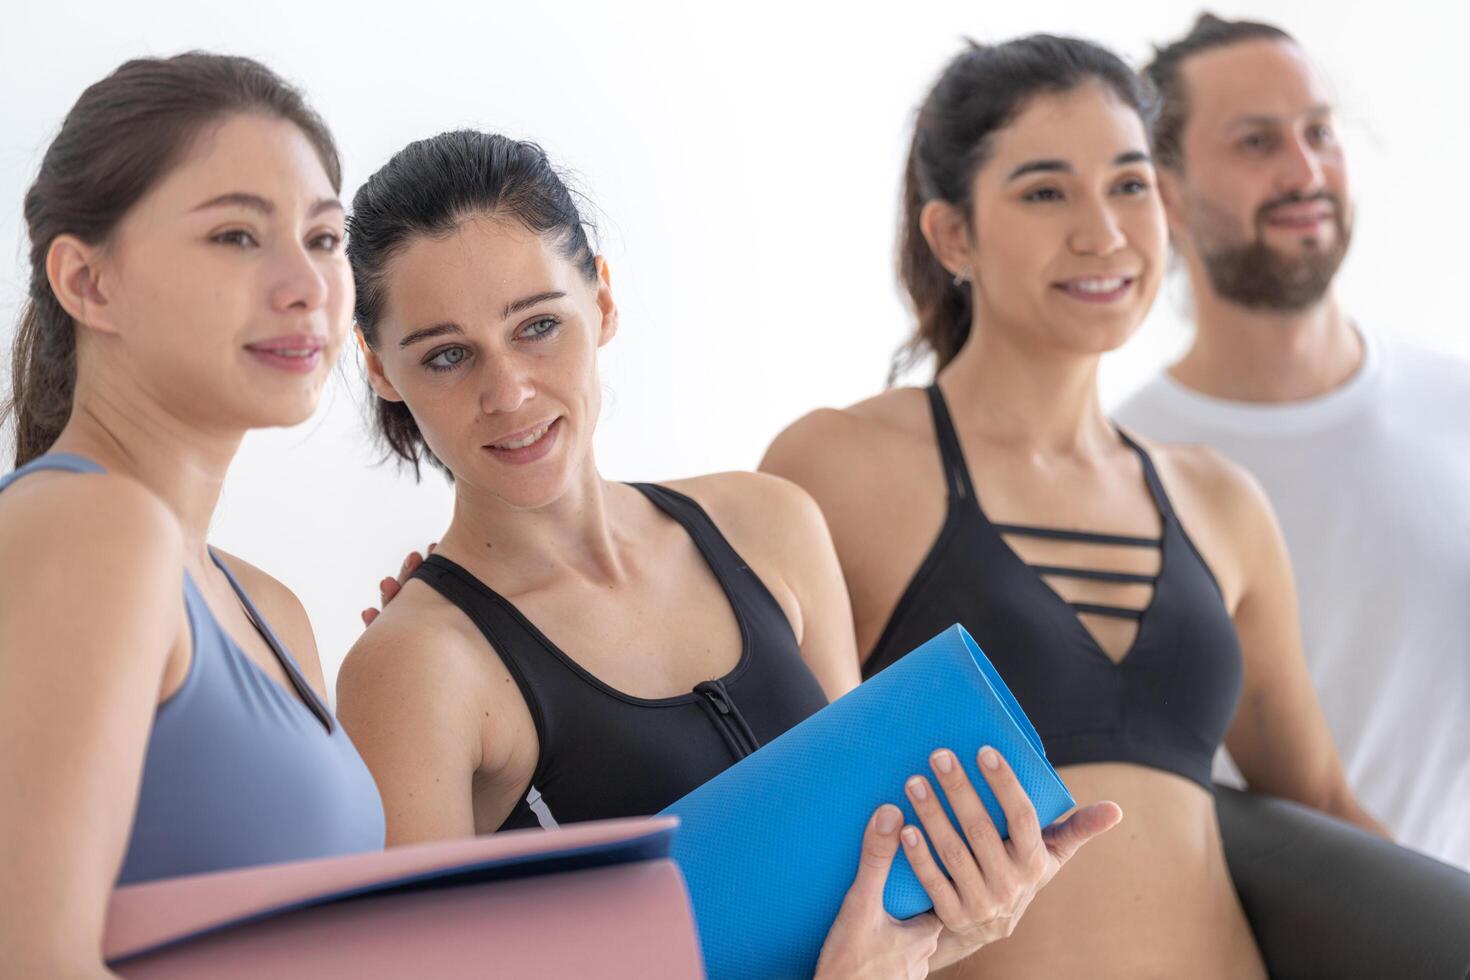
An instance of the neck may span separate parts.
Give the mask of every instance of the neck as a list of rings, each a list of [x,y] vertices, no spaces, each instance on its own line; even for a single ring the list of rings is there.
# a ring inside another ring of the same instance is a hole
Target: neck
[[[1360,368],[1364,354],[1362,341],[1342,311],[1333,292],[1307,310],[1288,313],[1253,310],[1230,303],[1216,294],[1202,272],[1191,269],[1196,330],[1191,350],[1168,372],[1177,382],[1193,390],[1216,398],[1255,403],[1281,403],[1310,399],[1329,393],[1344,383]]]
[[[1102,410],[1097,393],[1098,356],[1045,350],[1012,342],[1008,335],[1024,337],[1024,330],[984,329],[978,315],[963,349],[938,375],[947,400],[958,418],[963,418],[968,426],[981,426],[992,440],[1028,452],[1063,455],[1093,452],[1118,441]]]
[[[565,574],[613,587],[628,577],[622,522],[618,521],[619,496],[616,485],[602,480],[590,455],[569,489],[553,502],[533,509],[515,508],[490,492],[457,479],[453,518],[439,548],[451,555],[460,555],[475,565],[491,570],[500,592],[516,593]]]
[[[207,535],[225,477],[244,434],[240,430],[208,432],[144,396],[142,387],[126,379],[93,378],[79,381],[71,417],[51,451],[73,453],[92,459],[111,473],[126,475],[148,488],[175,514],[183,531],[186,554],[208,565]]]

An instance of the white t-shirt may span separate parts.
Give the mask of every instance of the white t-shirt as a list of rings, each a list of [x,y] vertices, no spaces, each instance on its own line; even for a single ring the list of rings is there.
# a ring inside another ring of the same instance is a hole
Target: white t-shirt
[[[1163,374],[1148,383],[1114,413],[1123,426],[1163,442],[1208,444],[1255,475],[1269,496],[1284,532],[1298,586],[1306,658],[1353,790],[1366,809],[1388,826],[1400,842],[1470,870],[1470,362],[1364,334],[1365,360],[1354,377],[1322,398],[1271,406],[1202,396]]]

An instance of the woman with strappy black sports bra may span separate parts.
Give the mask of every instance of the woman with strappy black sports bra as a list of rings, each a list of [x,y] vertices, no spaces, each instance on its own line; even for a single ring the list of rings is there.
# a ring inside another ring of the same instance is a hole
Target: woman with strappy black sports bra
[[[1210,782],[1211,759],[1223,738],[1253,789],[1294,798],[1376,830],[1350,793],[1302,661],[1290,568],[1269,505],[1244,473],[1206,449],[1148,445],[1117,428],[1100,410],[1096,378],[1101,355],[1122,345],[1146,315],[1165,271],[1166,226],[1147,146],[1146,97],[1136,76],[1114,55],[1084,42],[1040,36],[964,51],[948,65],[919,111],[905,182],[901,273],[920,322],[909,354],[935,354],[939,374],[929,389],[896,388],[842,411],[817,411],[793,425],[773,443],[762,468],[806,487],[827,516],[849,589],[866,676],[877,672],[953,621],[963,622],[996,665],[1040,732],[1048,753],[1078,800],[1116,799],[1129,815],[1128,825],[1090,849],[1037,901],[1011,941],[986,948],[951,972],[964,977],[1252,977],[1265,971],[1224,865]]]
[[[400,457],[441,467],[455,479],[455,515],[442,541],[350,652],[339,676],[339,711],[383,793],[390,844],[659,811],[858,683],[858,664],[840,570],[819,510],[798,487],[766,475],[729,473],[656,485],[607,482],[598,474],[591,443],[600,407],[597,353],[619,326],[606,263],[592,251],[574,200],[538,146],[465,130],[410,144],[369,180],[354,198],[348,249],[358,289],[356,310],[382,435]],[[1117,807],[1103,803],[1043,832],[1024,793],[1004,764],[985,770],[1031,851],[1010,851],[989,838],[965,855],[958,889],[941,875],[916,827],[900,830],[898,808],[885,805],[870,819],[856,883],[825,944],[819,974],[834,977],[920,976],[1008,933],[1032,895],[1085,840],[1117,821]],[[883,881],[901,839],[938,912],[897,924],[882,909]],[[936,778],[967,827],[990,826],[978,798],[947,750],[935,753]],[[948,852],[960,836],[931,796],[919,812],[929,837]]]

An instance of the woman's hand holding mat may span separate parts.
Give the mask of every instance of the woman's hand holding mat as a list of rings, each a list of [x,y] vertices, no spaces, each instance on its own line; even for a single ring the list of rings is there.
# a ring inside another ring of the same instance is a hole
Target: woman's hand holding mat
[[[1030,800],[1003,756],[988,746],[978,753],[979,767],[1006,816],[1010,839],[1002,839],[960,764],[948,749],[937,750],[930,758],[931,766],[960,827],[957,832],[928,780],[916,774],[904,788],[929,840],[928,846],[915,828],[905,827],[901,834],[905,855],[935,907],[933,913],[944,926],[931,968],[938,969],[964,958],[985,945],[1010,936],[1033,897],[1086,842],[1118,824],[1123,811],[1113,802],[1092,803],[1042,831]]]
[[[1101,802],[1083,808],[1043,830],[1031,802],[1004,758],[988,746],[978,754],[979,768],[1006,815],[1010,839],[1002,839],[959,762],[947,748],[935,751],[930,758],[932,770],[960,826],[951,821],[928,779],[916,774],[904,787],[925,834],[910,825],[899,830],[903,814],[894,806],[882,806],[867,823],[857,876],[822,947],[816,970],[816,980],[843,978],[921,978],[1011,934],[1033,897],[1084,844],[1117,824],[1123,815],[1115,803]],[[935,911],[904,920],[894,919],[883,906],[884,885],[900,841],[911,867],[933,903]]]

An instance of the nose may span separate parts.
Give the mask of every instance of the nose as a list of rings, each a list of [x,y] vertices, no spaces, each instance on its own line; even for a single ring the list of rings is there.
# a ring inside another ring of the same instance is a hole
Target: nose
[[[273,282],[271,289],[271,308],[281,312],[309,312],[320,308],[325,304],[329,289],[328,269],[324,268],[321,255],[316,255],[299,245],[285,249],[272,268]]]
[[[1072,250],[1078,254],[1104,256],[1111,254],[1126,246],[1126,238],[1112,210],[1105,201],[1094,199],[1085,203],[1070,236],[1069,243]]]
[[[522,359],[510,353],[490,352],[482,355],[480,367],[480,409],[487,414],[507,414],[515,412],[535,394],[535,387]]]
[[[1290,192],[1306,196],[1324,190],[1325,182],[1322,162],[1316,150],[1299,133],[1292,137],[1281,156],[1281,167],[1277,175],[1278,192],[1286,193]]]

